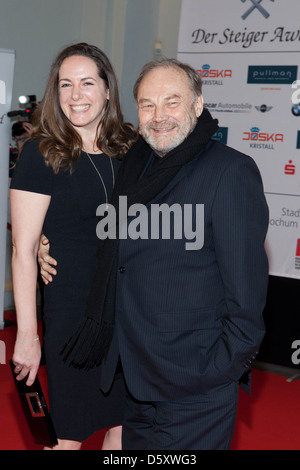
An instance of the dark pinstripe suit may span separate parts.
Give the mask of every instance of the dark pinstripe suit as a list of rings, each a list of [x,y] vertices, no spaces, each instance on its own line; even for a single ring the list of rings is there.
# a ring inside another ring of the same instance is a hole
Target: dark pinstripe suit
[[[257,166],[251,158],[212,140],[203,152],[179,171],[176,177],[152,203],[204,204],[204,245],[201,250],[189,251],[185,249],[185,239],[154,239],[121,240],[119,252],[119,269],[117,285],[116,333],[107,363],[107,368],[103,376],[103,388],[107,389],[111,381],[112,363],[120,352],[126,382],[129,390],[135,399],[144,402],[171,402],[183,400],[196,403],[201,397],[211,395],[238,382],[256,355],[264,333],[262,312],[264,307],[268,280],[268,262],[263,246],[268,224],[268,211]],[[187,427],[183,432],[189,432]]]

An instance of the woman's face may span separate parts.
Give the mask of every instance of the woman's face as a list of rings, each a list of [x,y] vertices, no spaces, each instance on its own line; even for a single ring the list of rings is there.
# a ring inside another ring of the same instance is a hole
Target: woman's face
[[[62,111],[76,129],[81,136],[87,132],[95,137],[97,126],[104,113],[106,102],[109,98],[109,91],[106,87],[105,82],[99,76],[96,63],[92,59],[82,56],[72,56],[65,59],[62,64],[59,71],[59,101]]]

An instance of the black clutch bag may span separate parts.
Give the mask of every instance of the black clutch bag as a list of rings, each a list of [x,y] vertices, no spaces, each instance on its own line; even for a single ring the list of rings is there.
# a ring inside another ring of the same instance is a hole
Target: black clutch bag
[[[15,367],[11,359],[10,364],[15,383],[20,397],[26,419],[30,428],[33,437],[36,443],[46,446],[51,447],[58,443],[54,427],[48,409],[46,402],[38,377],[37,377],[31,386],[26,386],[26,378],[20,381],[16,380],[17,375],[14,371]]]

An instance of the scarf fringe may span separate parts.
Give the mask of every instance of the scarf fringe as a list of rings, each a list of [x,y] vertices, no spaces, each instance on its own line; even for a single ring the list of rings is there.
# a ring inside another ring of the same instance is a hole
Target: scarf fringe
[[[63,348],[61,352],[63,360],[67,365],[72,366],[78,369],[82,369],[89,370],[100,365],[105,360],[112,338],[114,329],[114,325],[106,323],[101,325],[92,318],[86,318],[79,327],[73,336],[69,340]]]

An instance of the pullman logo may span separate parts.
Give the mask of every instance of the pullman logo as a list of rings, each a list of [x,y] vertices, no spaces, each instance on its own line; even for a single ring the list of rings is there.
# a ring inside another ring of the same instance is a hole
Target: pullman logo
[[[257,66],[248,66],[248,76],[247,83],[252,84],[292,84],[297,78],[298,66],[290,65],[292,66],[282,66],[278,65],[272,66],[264,65],[266,66],[255,65]]]
[[[300,271],[300,238],[298,238],[297,241],[296,250],[295,265],[295,269],[299,269]]]

